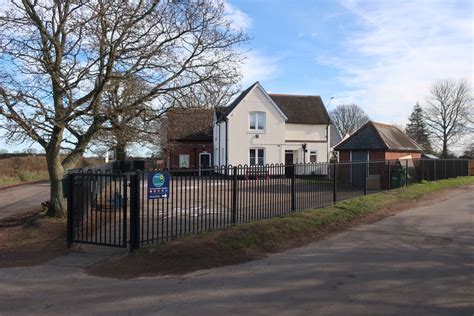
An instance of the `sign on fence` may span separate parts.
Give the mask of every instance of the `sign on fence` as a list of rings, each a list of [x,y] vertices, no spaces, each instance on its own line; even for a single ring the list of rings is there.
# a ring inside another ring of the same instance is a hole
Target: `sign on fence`
[[[159,172],[153,173],[148,173],[148,199],[155,199],[168,198],[170,194],[169,188],[170,178],[170,174],[167,172]]]

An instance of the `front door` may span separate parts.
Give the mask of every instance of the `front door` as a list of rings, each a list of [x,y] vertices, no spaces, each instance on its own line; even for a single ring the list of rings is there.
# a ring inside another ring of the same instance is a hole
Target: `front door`
[[[209,153],[200,153],[199,156],[199,170],[200,176],[203,171],[203,168],[205,172],[205,168],[206,169],[210,168],[211,164],[211,154]]]
[[[367,178],[366,171],[366,163],[368,159],[368,152],[366,151],[353,151],[352,154],[352,162],[351,166],[352,182],[353,186],[359,188],[363,188],[364,186],[366,176]]]
[[[287,178],[291,178],[293,176],[294,170],[294,158],[293,151],[285,151],[285,174]]]

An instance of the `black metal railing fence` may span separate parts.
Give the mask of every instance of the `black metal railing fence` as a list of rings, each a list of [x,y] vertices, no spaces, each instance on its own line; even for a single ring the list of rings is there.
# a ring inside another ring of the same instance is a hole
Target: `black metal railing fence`
[[[411,160],[296,164],[292,165],[274,164],[259,166],[246,165],[213,167],[194,170],[154,170],[119,173],[104,173],[102,169],[96,172],[80,172],[70,173],[68,205],[71,223],[68,227],[68,242],[83,242],[117,246],[126,246],[127,232],[131,249],[147,244],[162,242],[182,236],[284,215],[298,210],[323,207],[338,201],[400,187],[423,181],[431,181],[468,175],[468,160],[420,160]],[[148,172],[170,172],[169,194],[166,198],[148,199]]]

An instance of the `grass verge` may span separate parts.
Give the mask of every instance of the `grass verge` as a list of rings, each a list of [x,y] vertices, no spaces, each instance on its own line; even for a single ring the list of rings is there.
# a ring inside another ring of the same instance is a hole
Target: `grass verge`
[[[197,270],[244,262],[263,257],[269,254],[315,241],[332,233],[363,223],[375,222],[396,212],[413,206],[415,201],[431,193],[436,192],[436,196],[440,196],[440,190],[466,185],[474,185],[474,177],[464,177],[434,182],[427,182],[398,189],[357,198],[340,202],[326,208],[305,210],[284,216],[232,227],[225,229],[182,238],[162,244],[145,247],[127,256],[107,260],[91,266],[86,270],[91,274],[119,278],[172,274],[180,274]]]
[[[25,172],[21,172],[18,176],[6,176],[0,177],[0,188],[3,188],[13,186],[19,184],[37,181],[43,180],[47,180],[48,179],[48,175],[47,171],[34,172],[28,171],[23,171]]]

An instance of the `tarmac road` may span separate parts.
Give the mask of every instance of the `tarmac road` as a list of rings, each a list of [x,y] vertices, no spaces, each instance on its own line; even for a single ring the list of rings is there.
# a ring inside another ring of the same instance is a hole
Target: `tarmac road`
[[[115,280],[86,275],[80,267],[101,258],[98,254],[75,253],[52,261],[45,265],[34,267],[0,269],[0,314],[58,314],[139,315],[143,314],[164,315],[469,315],[474,313],[474,185],[441,193],[433,200],[373,224],[361,226],[306,246],[245,264],[200,271],[182,276],[143,278],[131,280]]]
[[[44,181],[42,182],[38,182],[31,184],[27,184],[11,188],[0,190],[0,219],[30,211],[41,209],[41,203],[49,199],[50,185],[48,181]]]

